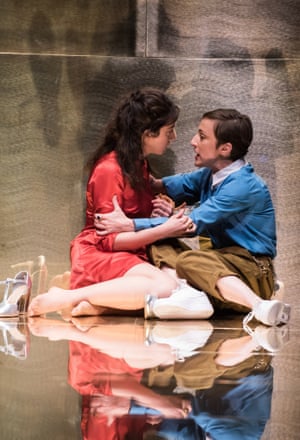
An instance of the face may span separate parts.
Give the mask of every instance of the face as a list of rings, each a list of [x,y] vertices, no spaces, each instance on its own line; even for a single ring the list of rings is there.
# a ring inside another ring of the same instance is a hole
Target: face
[[[175,122],[174,124],[166,125],[161,128],[158,134],[149,132],[150,131],[145,131],[143,135],[143,150],[144,156],[151,154],[162,155],[166,150],[169,144],[176,139]]]
[[[224,144],[217,146],[217,140],[214,133],[214,128],[215,120],[207,119],[203,118],[200,122],[198,129],[198,131],[194,136],[191,141],[191,145],[193,146],[195,153],[195,166],[200,168],[201,167],[208,167],[214,172],[228,165],[228,159],[230,154],[231,144]]]

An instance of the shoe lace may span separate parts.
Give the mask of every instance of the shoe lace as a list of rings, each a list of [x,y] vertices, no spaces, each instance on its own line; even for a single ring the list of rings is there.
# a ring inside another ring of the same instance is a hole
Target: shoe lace
[[[243,322],[243,329],[249,336],[253,338],[253,339],[257,345],[255,350],[259,350],[261,347],[261,346],[256,340],[255,334],[255,330],[252,330],[252,329],[248,324],[253,318],[255,316],[255,312],[253,310],[250,312],[244,317]]]

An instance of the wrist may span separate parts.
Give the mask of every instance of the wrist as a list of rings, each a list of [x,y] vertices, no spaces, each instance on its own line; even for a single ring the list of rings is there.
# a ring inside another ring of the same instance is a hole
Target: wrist
[[[165,238],[169,237],[169,231],[167,226],[166,223],[163,223],[155,228],[157,232],[158,235],[157,240],[165,239]]]
[[[135,224],[133,219],[128,218],[126,229],[125,233],[126,232],[134,232],[135,230]]]

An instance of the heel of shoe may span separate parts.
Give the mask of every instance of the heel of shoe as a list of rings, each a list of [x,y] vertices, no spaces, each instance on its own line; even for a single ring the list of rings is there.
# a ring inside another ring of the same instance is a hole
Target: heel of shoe
[[[23,314],[27,313],[30,299],[31,293],[32,282],[28,272],[18,272],[20,273],[16,275],[20,277],[22,283],[24,283],[24,292],[20,297],[17,303],[19,315],[25,315]]]
[[[16,303],[18,314],[22,315],[27,313],[31,294],[31,289],[32,285],[31,278],[28,272],[22,271],[17,274],[14,279],[15,283],[14,285],[15,289],[12,293],[7,302],[14,304]]]

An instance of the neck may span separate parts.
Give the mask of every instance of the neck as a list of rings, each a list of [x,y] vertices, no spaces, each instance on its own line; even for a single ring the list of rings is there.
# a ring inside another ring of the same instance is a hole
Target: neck
[[[214,174],[230,165],[234,162],[233,161],[228,159],[224,159],[219,161],[218,160],[218,164],[217,162],[214,167],[210,168],[212,169],[212,173]]]

